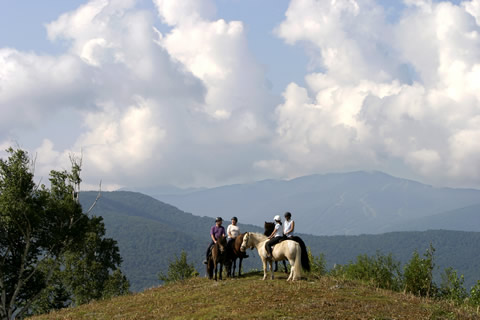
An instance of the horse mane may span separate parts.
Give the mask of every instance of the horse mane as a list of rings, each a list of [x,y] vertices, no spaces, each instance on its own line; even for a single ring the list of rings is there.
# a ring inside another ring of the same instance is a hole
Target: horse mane
[[[269,237],[264,234],[256,232],[247,232],[251,235],[253,235],[257,237],[258,238],[265,238],[265,239]]]

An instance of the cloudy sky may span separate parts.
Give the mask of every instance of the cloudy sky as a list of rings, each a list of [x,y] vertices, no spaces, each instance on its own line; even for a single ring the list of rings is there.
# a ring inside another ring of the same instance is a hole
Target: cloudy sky
[[[480,188],[480,0],[461,1],[405,0],[181,0],[46,0],[42,1],[0,1],[0,147],[19,146],[36,155],[36,175],[45,179],[50,169],[68,169],[68,154],[83,154],[84,188],[95,188],[101,178],[104,189],[172,184],[183,187],[213,186],[272,178],[287,179],[309,174],[358,170],[377,170],[439,186],[471,187]]]

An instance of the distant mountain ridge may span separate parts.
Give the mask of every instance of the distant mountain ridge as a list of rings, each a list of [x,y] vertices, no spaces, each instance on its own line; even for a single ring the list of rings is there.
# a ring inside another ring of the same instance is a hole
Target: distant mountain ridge
[[[299,232],[317,235],[343,235],[376,234],[393,231],[422,230],[437,228],[448,229],[457,209],[469,207],[473,210],[480,204],[480,190],[470,189],[437,188],[414,181],[394,177],[381,172],[367,172],[360,171],[356,172],[305,176],[290,180],[265,180],[247,184],[238,184],[198,190],[189,190],[185,192],[165,193],[160,189],[151,188],[147,193],[159,200],[173,205],[183,210],[202,216],[238,216],[241,222],[262,226],[264,221],[272,219],[274,215],[288,211],[292,212]],[[480,221],[471,224],[466,220],[467,230],[460,228],[455,230],[472,231],[480,231]],[[438,214],[444,214],[443,224],[438,223],[429,225],[430,218],[435,219]],[[419,222],[423,228],[405,228]],[[475,216],[475,211],[466,216]]]

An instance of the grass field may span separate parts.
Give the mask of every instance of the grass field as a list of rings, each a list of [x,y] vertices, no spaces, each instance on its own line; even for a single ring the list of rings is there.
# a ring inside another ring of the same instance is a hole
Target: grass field
[[[203,278],[196,278],[150,289],[140,293],[92,303],[75,308],[71,308],[33,318],[37,320],[66,319],[227,319],[387,319],[480,319],[475,309],[458,308],[444,301],[440,302],[375,288],[358,282],[340,280],[329,277],[303,280],[291,283],[287,282],[285,274],[277,273],[275,280],[261,281],[262,274],[253,272],[239,279],[230,279],[216,282]]]

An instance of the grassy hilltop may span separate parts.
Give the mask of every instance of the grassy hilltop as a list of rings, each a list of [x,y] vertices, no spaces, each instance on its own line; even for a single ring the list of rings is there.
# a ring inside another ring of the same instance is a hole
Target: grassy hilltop
[[[319,279],[309,279],[291,283],[286,282],[285,274],[277,273],[275,281],[261,281],[261,273],[253,272],[240,279],[230,279],[216,282],[203,278],[196,278],[151,289],[135,294],[92,303],[33,318],[37,320],[68,319],[198,319],[375,319],[480,319],[475,309],[456,308],[451,304],[375,288],[358,282],[340,280],[330,277],[323,277]]]

